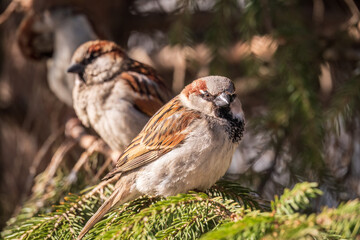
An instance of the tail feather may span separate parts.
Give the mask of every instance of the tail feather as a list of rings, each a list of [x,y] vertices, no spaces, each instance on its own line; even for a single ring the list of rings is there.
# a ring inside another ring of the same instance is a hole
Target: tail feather
[[[119,203],[121,203],[120,201],[125,192],[123,188],[117,188],[103,204],[97,211],[88,221],[81,231],[78,237],[77,236],[77,240],[81,240],[90,229],[113,207]]]

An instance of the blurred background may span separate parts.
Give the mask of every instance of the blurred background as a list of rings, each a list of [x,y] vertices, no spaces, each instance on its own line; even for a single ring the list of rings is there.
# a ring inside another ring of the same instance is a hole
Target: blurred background
[[[273,199],[274,195],[300,181],[317,181],[325,193],[316,205],[338,206],[339,201],[360,197],[360,4],[354,0],[131,0],[114,1],[108,0],[20,0],[6,1],[2,0],[0,22],[0,230],[31,193],[34,177],[46,168],[61,143],[65,141],[64,130],[66,121],[73,116],[71,93],[73,82],[72,76],[66,74],[72,53],[81,43],[93,39],[106,39],[114,41],[123,47],[131,57],[155,67],[176,94],[187,84],[198,77],[209,75],[225,75],[234,81],[245,112],[247,121],[246,132],[226,177],[234,180],[259,192],[265,199]],[[72,146],[72,150],[67,153],[64,167],[79,158],[79,150]]]

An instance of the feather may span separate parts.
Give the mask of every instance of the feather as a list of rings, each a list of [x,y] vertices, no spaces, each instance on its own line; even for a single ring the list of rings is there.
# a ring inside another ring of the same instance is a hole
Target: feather
[[[157,112],[149,121],[144,128],[134,140],[130,144],[120,157],[114,170],[105,176],[103,180],[111,178],[117,174],[133,170],[149,163],[157,159],[180,145],[184,140],[189,132],[188,128],[195,120],[200,118],[201,116],[199,112],[187,109],[181,106],[180,100],[176,97]]]
[[[133,140],[120,157],[114,170],[104,177],[108,181],[121,178],[115,186],[115,191],[97,212],[89,221],[81,233],[80,238],[112,207],[127,200],[133,199],[142,194],[157,194],[165,196],[172,195],[198,188],[206,189],[216,182],[226,171],[230,163],[233,152],[243,131],[243,116],[240,101],[233,101],[220,111],[216,111],[216,106],[211,99],[206,99],[205,91],[214,96],[222,94],[234,95],[234,87],[230,79],[218,76],[210,76],[195,81],[184,89],[181,94],[174,98],[155,113],[142,130]],[[124,76],[132,87],[141,96],[156,98],[155,91],[150,80],[142,79],[140,74],[128,73]],[[142,73],[147,72],[135,61],[133,65]],[[126,193],[124,189],[130,189]]]
[[[166,87],[161,80],[156,75],[152,75],[148,72],[141,73],[132,71],[126,71],[121,73],[118,77],[119,80],[124,80],[130,87],[134,93],[134,104],[137,109],[145,114],[150,117],[154,115],[156,111],[166,103],[170,99],[171,93]]]
[[[90,219],[89,219],[77,238],[77,240],[78,240],[82,239],[87,232],[114,206],[122,203],[121,201],[129,192],[129,188],[125,187],[127,186],[123,186],[119,188],[116,188],[115,190],[110,196],[102,205]]]

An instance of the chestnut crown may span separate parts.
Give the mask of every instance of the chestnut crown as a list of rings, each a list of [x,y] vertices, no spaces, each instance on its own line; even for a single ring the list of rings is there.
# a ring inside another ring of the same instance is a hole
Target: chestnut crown
[[[106,81],[110,79],[119,71],[120,71],[123,60],[128,58],[126,54],[118,45],[113,42],[104,40],[98,40],[94,41],[90,41],[83,44],[75,51],[72,58],[70,66],[66,72],[78,74],[79,79],[87,84],[96,83]]]

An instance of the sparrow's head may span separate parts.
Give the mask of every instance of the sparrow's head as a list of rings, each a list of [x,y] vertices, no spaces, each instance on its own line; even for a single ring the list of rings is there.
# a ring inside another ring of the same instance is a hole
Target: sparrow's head
[[[231,80],[225,77],[219,76],[209,76],[198,79],[194,81],[190,84],[185,87],[181,94],[182,98],[187,106],[192,109],[197,110],[207,115],[232,121],[238,121],[244,124],[244,115],[240,101],[237,96],[235,92],[235,87]]]
[[[120,71],[122,67],[122,63],[127,57],[126,53],[116,44],[113,42],[102,40],[97,40],[95,41],[90,41],[83,44],[75,51],[72,58],[70,67],[68,68],[67,72],[74,73],[78,75],[77,79],[87,84],[92,84],[101,83],[110,80]]]

